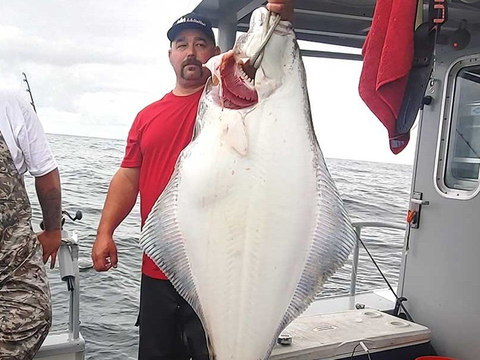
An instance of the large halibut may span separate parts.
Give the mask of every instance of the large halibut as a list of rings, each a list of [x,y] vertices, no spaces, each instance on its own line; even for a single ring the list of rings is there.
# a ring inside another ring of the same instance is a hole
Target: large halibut
[[[355,241],[355,234],[346,211],[326,166],[313,129],[304,68],[294,33],[289,22],[280,22],[264,49],[263,58],[254,79],[249,79],[247,66],[241,64],[256,53],[274,19],[269,17],[265,8],[254,11],[249,31],[238,40],[234,50],[209,61],[213,76],[206,86],[200,102],[194,139],[180,155],[172,178],[150,213],[141,234],[140,243],[146,254],[156,262],[169,278],[177,290],[192,306],[200,317],[207,335],[211,359],[252,360],[267,359],[280,332],[307,308],[321,290],[324,283],[347,259]]]

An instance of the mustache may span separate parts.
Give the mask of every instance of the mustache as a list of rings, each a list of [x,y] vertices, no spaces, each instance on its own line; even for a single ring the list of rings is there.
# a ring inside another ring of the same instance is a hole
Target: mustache
[[[199,66],[197,67],[201,67],[204,65],[201,62],[194,58],[188,58],[184,60],[181,65],[182,67],[183,68],[187,66],[194,65]]]

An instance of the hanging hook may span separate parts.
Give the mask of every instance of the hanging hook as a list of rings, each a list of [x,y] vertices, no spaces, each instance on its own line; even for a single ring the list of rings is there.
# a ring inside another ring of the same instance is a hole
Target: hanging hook
[[[281,20],[280,14],[273,14],[269,11],[266,17],[265,21],[265,25],[263,29],[262,42],[259,48],[255,54],[254,54],[250,60],[251,65],[258,69],[263,59],[264,49],[266,45],[270,39]],[[274,20],[272,25],[270,28],[270,20],[272,15],[274,16]]]

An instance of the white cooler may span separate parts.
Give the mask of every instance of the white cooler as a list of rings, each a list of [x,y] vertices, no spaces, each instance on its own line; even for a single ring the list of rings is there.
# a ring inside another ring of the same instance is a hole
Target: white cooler
[[[287,327],[282,334],[291,336],[291,345],[276,345],[270,358],[272,360],[288,359],[303,360],[317,360],[350,359],[355,346],[363,342],[370,352],[372,360],[376,359],[374,354],[390,350],[414,346],[429,343],[430,339],[430,331],[427,327],[410,322],[376,310],[363,309],[365,310],[354,310],[330,314],[307,316],[298,318]],[[366,353],[361,345],[356,347],[355,357]],[[393,359],[394,352],[390,351],[388,358]]]

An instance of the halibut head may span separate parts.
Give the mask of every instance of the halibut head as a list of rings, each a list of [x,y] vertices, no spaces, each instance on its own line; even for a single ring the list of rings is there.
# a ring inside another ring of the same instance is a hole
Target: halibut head
[[[200,100],[194,138],[180,155],[170,182],[157,201],[147,219],[140,238],[141,247],[168,277],[177,291],[183,296],[199,315],[207,335],[211,360],[260,360],[268,358],[279,334],[289,323],[303,312],[321,290],[325,282],[348,258],[356,237],[345,208],[328,171],[316,138],[312,122],[304,68],[295,36],[289,22],[280,22],[264,48],[261,64],[255,72],[249,64],[275,20],[265,8],[254,11],[248,33],[239,38],[233,51],[211,59],[207,65],[213,73]]]

